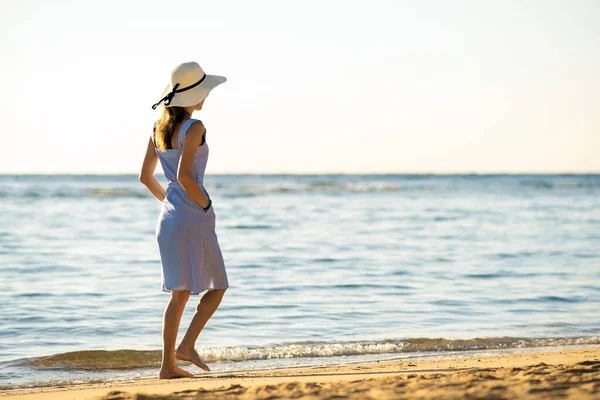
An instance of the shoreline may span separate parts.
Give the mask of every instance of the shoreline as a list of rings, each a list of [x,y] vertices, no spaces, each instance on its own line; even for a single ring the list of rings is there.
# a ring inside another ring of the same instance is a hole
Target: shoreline
[[[312,367],[290,367],[268,370],[252,370],[218,373],[203,373],[187,368],[197,375],[193,378],[163,380],[148,378],[120,381],[10,390],[0,393],[0,398],[26,400],[43,398],[47,400],[70,399],[135,399],[137,394],[152,395],[152,399],[181,399],[199,396],[206,398],[223,397],[240,399],[261,398],[288,398],[306,396],[317,399],[335,396],[345,396],[349,398],[393,398],[402,397],[423,399],[434,398],[462,398],[467,394],[476,397],[493,396],[497,399],[555,397],[578,399],[600,399],[600,346],[584,349],[547,351],[485,356],[399,360]]]

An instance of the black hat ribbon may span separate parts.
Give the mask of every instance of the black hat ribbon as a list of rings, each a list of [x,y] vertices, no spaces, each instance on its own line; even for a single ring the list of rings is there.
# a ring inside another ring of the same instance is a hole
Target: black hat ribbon
[[[157,106],[163,101],[165,106],[170,104],[172,100],[176,93],[180,93],[186,91],[195,87],[202,83],[205,79],[207,75],[204,72],[204,76],[197,82],[191,85],[181,89],[177,89],[180,85],[179,83],[175,84],[171,91],[164,97],[152,106],[152,109],[156,109]]]

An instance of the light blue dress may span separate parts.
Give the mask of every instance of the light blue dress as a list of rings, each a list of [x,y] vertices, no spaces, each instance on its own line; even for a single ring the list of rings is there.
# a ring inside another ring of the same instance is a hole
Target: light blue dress
[[[216,216],[212,204],[206,211],[190,197],[177,180],[177,171],[185,134],[196,119],[189,119],[181,127],[178,139],[178,148],[164,151],[157,148],[153,133],[152,139],[168,184],[155,232],[160,254],[162,267],[162,291],[167,292],[175,290],[188,290],[193,294],[199,294],[208,289],[220,289],[229,287],[227,275],[215,228]],[[210,197],[203,185],[203,181],[209,153],[208,146],[205,139],[203,144],[198,147],[193,166],[193,174],[199,186],[210,199]]]

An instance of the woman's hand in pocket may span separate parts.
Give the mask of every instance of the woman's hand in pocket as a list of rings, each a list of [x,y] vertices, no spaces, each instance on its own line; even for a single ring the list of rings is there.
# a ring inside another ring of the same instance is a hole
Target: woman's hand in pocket
[[[207,204],[205,206],[203,205],[200,206],[202,207],[204,211],[208,211],[208,210],[212,204],[212,201],[209,197]]]

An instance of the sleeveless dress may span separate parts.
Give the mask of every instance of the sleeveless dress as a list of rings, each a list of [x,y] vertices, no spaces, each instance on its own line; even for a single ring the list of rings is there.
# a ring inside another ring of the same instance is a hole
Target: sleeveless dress
[[[216,216],[212,205],[206,210],[194,201],[177,181],[177,171],[183,145],[183,141],[188,129],[197,119],[189,119],[182,126],[179,133],[177,149],[160,150],[156,146],[154,132],[152,136],[154,146],[168,183],[155,231],[159,249],[162,267],[162,291],[187,290],[196,295],[208,289],[223,289],[229,286],[227,275],[215,228]],[[211,198],[203,185],[203,181],[209,153],[208,146],[205,139],[203,144],[198,147],[193,165],[193,174],[199,186],[206,196]]]

